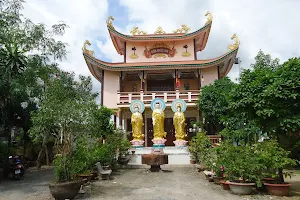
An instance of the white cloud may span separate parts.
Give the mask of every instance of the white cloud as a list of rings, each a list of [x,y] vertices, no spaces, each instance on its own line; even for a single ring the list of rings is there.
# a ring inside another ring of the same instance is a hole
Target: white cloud
[[[28,0],[24,7],[24,15],[36,23],[44,23],[50,27],[60,21],[64,21],[69,26],[64,36],[57,38],[68,43],[68,52],[67,59],[60,63],[61,68],[68,71],[74,71],[78,74],[87,75],[91,75],[82,56],[82,46],[85,40],[88,39],[92,42],[96,41],[97,37],[106,36],[107,33],[105,20],[107,15],[108,8],[108,4],[107,0],[46,0]],[[93,78],[94,90],[100,92],[100,83]]]
[[[257,0],[248,1],[232,0],[149,0],[120,0],[120,4],[128,10],[128,15],[123,18],[129,18],[129,23],[125,24],[121,27],[115,27],[119,32],[128,33],[133,26],[139,26],[141,30],[153,33],[159,25],[167,32],[171,32],[182,24],[186,24],[191,27],[193,31],[203,26],[206,20],[205,14],[207,10],[211,11],[214,17],[209,39],[205,50],[198,53],[198,59],[203,59],[216,57],[226,52],[227,45],[232,43],[231,37],[235,32],[239,36],[241,43],[238,56],[242,59],[242,67],[248,67],[253,60],[259,49],[260,49],[284,61],[291,57],[300,55],[299,37],[300,33],[300,24],[298,10],[300,7],[300,1],[292,0],[267,0],[263,1]],[[66,42],[70,45],[68,49],[70,52],[66,61],[61,64],[61,68],[85,75],[91,75],[84,61],[81,51],[82,45],[85,39],[89,39],[92,43],[94,49],[99,48],[101,54],[112,61],[117,62],[123,61],[122,56],[118,55],[109,37],[105,22],[108,15],[108,0],[26,0],[28,1],[25,7],[24,14],[35,22],[43,22],[49,25],[54,24],[61,20],[65,21],[70,27],[62,38]],[[233,80],[238,74],[238,66],[233,66],[229,75]],[[98,92],[101,85],[96,81],[94,81],[94,86]],[[123,21],[122,17],[118,16],[115,21]]]
[[[253,62],[257,52],[261,49],[275,57],[279,57],[283,62],[291,57],[300,55],[299,37],[300,33],[300,24],[298,10],[300,7],[300,1],[292,0],[268,0],[264,1],[256,0],[249,1],[231,0],[224,1],[222,0],[163,0],[145,0],[141,1],[133,0],[120,0],[120,3],[128,8],[129,12],[129,16],[131,20],[140,20],[139,27],[151,33],[161,24],[165,31],[170,32],[184,23],[192,27],[192,31],[202,27],[206,19],[205,14],[207,10],[211,11],[214,17],[209,39],[204,51],[198,53],[198,59],[203,59],[216,57],[226,52],[227,45],[231,43],[230,37],[235,33],[239,36],[241,43],[238,55],[242,61],[241,67],[247,67]],[[233,66],[229,76],[233,79],[238,76],[238,66]],[[137,24],[130,23],[126,26],[128,30]]]

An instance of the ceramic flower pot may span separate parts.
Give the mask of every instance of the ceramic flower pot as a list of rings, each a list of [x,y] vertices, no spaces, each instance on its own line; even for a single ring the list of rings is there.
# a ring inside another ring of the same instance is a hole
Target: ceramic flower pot
[[[227,181],[221,180],[220,179],[220,184],[221,184],[224,190],[230,190],[229,183]]]
[[[220,181],[223,180],[223,177],[221,177],[213,176],[214,183],[218,184],[219,186],[221,184]]]
[[[280,184],[270,183],[265,182],[264,184],[267,188],[268,193],[272,195],[281,196],[288,196],[289,194],[289,192],[291,184],[287,183]]]
[[[57,183],[58,182],[51,183],[49,184],[49,188],[52,195],[56,200],[74,199],[77,195],[80,189],[81,185],[81,181],[71,181],[73,182],[69,182]]]
[[[233,194],[243,195],[247,195],[252,194],[255,187],[255,183],[245,183],[233,182],[229,181],[228,183],[229,183],[230,190],[231,190]]]

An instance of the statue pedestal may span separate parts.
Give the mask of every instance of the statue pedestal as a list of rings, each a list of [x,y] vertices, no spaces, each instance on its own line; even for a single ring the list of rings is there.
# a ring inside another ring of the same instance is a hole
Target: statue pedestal
[[[177,140],[172,143],[174,143],[176,147],[186,147],[188,142],[189,141],[181,140]]]
[[[157,138],[159,139],[155,138],[153,140],[152,138],[153,146],[154,148],[158,148],[165,147],[165,145],[166,139],[162,138]]]
[[[137,148],[142,148],[144,143],[144,140],[131,140],[130,142],[132,146],[132,147]]]

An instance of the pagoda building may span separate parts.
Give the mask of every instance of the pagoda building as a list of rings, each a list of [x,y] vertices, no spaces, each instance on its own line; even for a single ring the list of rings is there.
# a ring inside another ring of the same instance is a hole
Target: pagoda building
[[[239,46],[239,41],[235,33],[231,39],[234,40],[234,44],[228,46],[228,51],[219,57],[206,60],[197,60],[197,52],[204,50],[208,40],[212,25],[212,16],[210,12],[206,12],[207,20],[203,27],[193,32],[189,33],[190,28],[185,25],[171,33],[167,33],[160,27],[152,34],[148,34],[135,27],[129,32],[133,35],[128,35],[118,32],[113,25],[113,17],[109,17],[107,21],[107,26],[111,39],[116,50],[119,54],[124,56],[124,62],[116,63],[105,62],[94,57],[93,51],[87,49],[87,45],[91,45],[87,40],[83,47],[83,55],[89,69],[92,74],[101,84],[101,104],[111,109],[115,110],[115,123],[122,129],[131,133],[131,113],[129,108],[132,101],[139,100],[144,103],[145,109],[143,113],[145,142],[144,146],[149,147],[153,145],[152,141],[153,137],[153,128],[151,114],[151,102],[156,98],[161,98],[165,103],[166,107],[164,112],[165,116],[166,146],[173,146],[175,138],[173,123],[173,113],[171,108],[172,100],[181,99],[185,101],[187,107],[185,112],[186,122],[186,134],[191,138],[191,123],[200,120],[199,112],[196,104],[201,88],[227,75],[235,61]]]

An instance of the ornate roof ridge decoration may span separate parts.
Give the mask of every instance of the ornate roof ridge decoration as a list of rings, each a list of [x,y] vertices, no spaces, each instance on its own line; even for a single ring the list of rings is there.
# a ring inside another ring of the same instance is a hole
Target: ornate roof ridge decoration
[[[189,32],[191,29],[191,28],[184,24],[183,24],[180,26],[182,27],[174,30],[173,29],[173,33],[185,33],[185,34]]]
[[[207,20],[205,24],[208,24],[212,22],[213,18],[212,14],[210,13],[212,12],[206,11],[208,12],[204,15],[207,16]]]
[[[238,49],[234,50],[226,53],[218,57],[207,60],[203,60],[181,61],[175,61],[163,63],[164,62],[154,62],[132,63],[126,63],[122,62],[118,63],[114,63],[102,61],[98,59],[87,54],[84,54],[84,57],[88,65],[92,64],[93,65],[103,69],[103,70],[118,71],[144,70],[167,69],[192,69],[194,68],[215,66],[227,60],[231,60],[232,63],[234,59],[230,59],[234,56],[235,57],[237,53]]]
[[[141,30],[140,31],[138,27],[135,27],[131,29],[130,33],[133,35],[145,35],[148,33],[146,32]]]
[[[237,35],[236,34],[233,34],[232,38],[231,36],[231,40],[234,40],[236,42],[233,44],[228,45],[228,50],[231,51],[237,49],[239,46],[240,42]]]
[[[166,32],[161,28],[163,27],[159,26],[154,33],[155,34],[166,34]]]
[[[82,48],[83,52],[88,55],[94,57],[94,51],[93,50],[89,50],[87,49],[87,45],[90,46],[91,46],[91,42],[90,44],[89,40],[85,40],[85,41]]]
[[[114,30],[115,29],[112,22],[112,21],[115,19],[111,16],[110,15],[106,21],[108,27]]]

